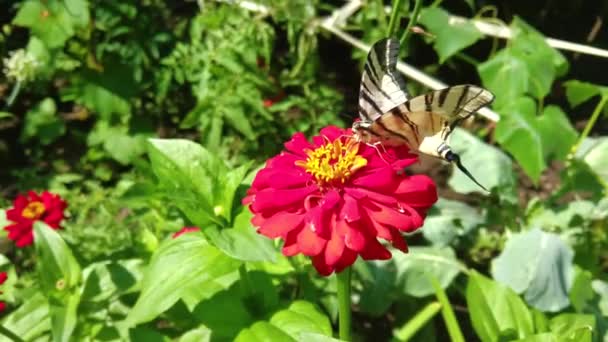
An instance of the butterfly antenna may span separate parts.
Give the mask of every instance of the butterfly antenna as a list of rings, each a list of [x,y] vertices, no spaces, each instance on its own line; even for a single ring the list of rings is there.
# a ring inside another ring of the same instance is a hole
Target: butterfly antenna
[[[449,161],[454,163],[458,168],[461,171],[471,180],[480,187],[487,192],[489,192],[486,188],[477,181],[473,176],[464,166],[461,162],[460,157],[458,154],[451,152],[453,151],[448,151],[446,155],[445,154],[445,159]]]

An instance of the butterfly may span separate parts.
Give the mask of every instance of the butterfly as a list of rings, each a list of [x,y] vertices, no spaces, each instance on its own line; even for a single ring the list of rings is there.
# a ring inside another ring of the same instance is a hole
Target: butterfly
[[[494,96],[490,91],[474,85],[458,85],[430,92],[410,99],[405,87],[404,79],[396,70],[399,48],[399,40],[387,37],[375,43],[369,52],[362,75],[359,96],[359,121],[355,121],[352,126],[354,138],[361,142],[389,146],[407,145],[412,150],[453,163],[476,184],[487,191],[462,164],[459,155],[453,151],[448,144],[448,137],[457,124],[472,115],[481,108],[489,104],[494,100]]]

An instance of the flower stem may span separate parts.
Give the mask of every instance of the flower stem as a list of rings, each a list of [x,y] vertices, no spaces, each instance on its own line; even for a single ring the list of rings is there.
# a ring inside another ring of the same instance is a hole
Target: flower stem
[[[348,267],[336,275],[337,283],[337,289],[339,312],[339,339],[346,341],[352,341],[351,322],[351,268]]]
[[[14,333],[2,325],[0,325],[0,335],[3,335],[15,342],[24,342],[24,340]]]
[[[407,40],[407,39],[412,28],[417,22],[419,14],[419,13],[421,9],[422,0],[416,0],[413,11],[410,16],[408,24],[400,40],[400,45],[404,45]]]
[[[387,37],[391,37],[395,33],[396,27],[398,23],[400,20],[400,9],[402,2],[402,0],[394,0],[392,6],[390,18],[387,30]]]
[[[608,96],[602,96],[601,99],[595,109],[585,127],[578,140],[571,150],[570,157],[573,157],[582,143],[589,134],[598,118],[604,107],[608,101]]]
[[[17,80],[6,102],[7,106],[7,108],[10,108],[17,97],[20,91],[21,87],[21,80]]]

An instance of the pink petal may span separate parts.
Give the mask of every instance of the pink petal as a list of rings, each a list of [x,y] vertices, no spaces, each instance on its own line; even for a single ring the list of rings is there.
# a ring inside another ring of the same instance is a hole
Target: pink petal
[[[280,190],[274,189],[266,189],[259,192],[255,195],[255,199],[250,207],[254,212],[269,211],[273,213],[297,204],[303,202],[307,196],[318,190],[317,186],[313,185],[304,188],[290,189],[284,189]]]
[[[303,224],[304,215],[300,214],[285,212],[280,212],[268,218],[263,220],[259,226],[258,232],[270,238],[274,238],[281,237],[285,238],[289,232],[299,227]]]
[[[314,232],[312,230],[305,226],[300,232],[297,237],[297,244],[300,251],[305,255],[310,256],[314,256],[320,254],[325,246],[327,241],[321,238]]]

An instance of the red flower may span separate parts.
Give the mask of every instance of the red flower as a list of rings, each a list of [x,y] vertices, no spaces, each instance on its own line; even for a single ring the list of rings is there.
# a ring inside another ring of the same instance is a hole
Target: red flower
[[[186,233],[201,231],[200,230],[198,227],[183,227],[182,229],[172,235],[173,240],[174,239]]]
[[[270,238],[281,238],[285,240],[282,252],[288,257],[301,253],[311,257],[314,266],[320,274],[325,275],[340,271],[353,264],[359,254],[365,260],[392,258],[390,253],[377,239],[389,240],[398,249],[407,252],[407,245],[400,232],[411,232],[422,226],[426,212],[438,198],[433,180],[424,175],[409,176],[402,172],[403,168],[416,162],[418,158],[405,147],[395,148],[373,147],[354,141],[350,136],[352,131],[330,126],[321,130],[321,135],[314,137],[311,144],[302,133],[297,133],[285,145],[286,151],[268,160],[265,167],[258,172],[242,204],[247,204],[254,215],[252,223],[259,228],[258,232]]]
[[[7,272],[0,272],[0,285],[3,285],[4,283],[7,279]],[[6,307],[6,306],[5,302],[1,301],[0,302],[0,312],[4,311]],[[4,292],[0,291],[0,295],[1,294]]]
[[[58,195],[45,191],[40,194],[40,195],[33,191],[29,191],[27,197],[23,195],[19,195],[14,201],[13,206],[6,211],[6,218],[13,223],[3,228],[8,232],[8,238],[16,242],[16,247],[23,247],[33,244],[33,223],[36,221],[43,221],[49,226],[54,229],[61,229],[60,223],[64,218],[64,211],[67,206],[66,202]]]

